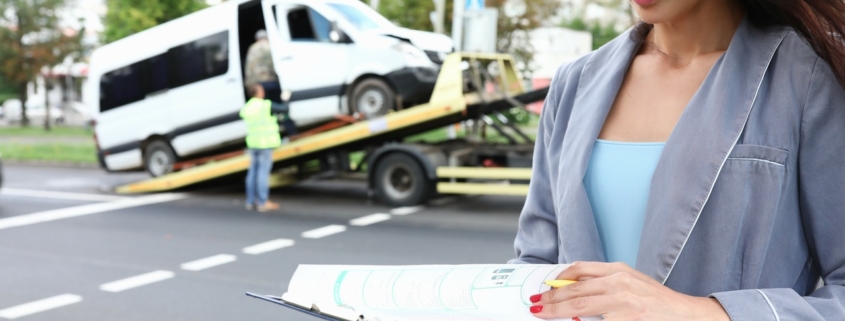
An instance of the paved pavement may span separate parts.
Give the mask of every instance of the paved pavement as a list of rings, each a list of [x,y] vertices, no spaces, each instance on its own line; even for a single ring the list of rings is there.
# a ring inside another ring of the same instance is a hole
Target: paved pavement
[[[338,181],[303,184],[273,191],[274,199],[284,205],[282,211],[266,214],[243,210],[239,187],[213,186],[176,193],[126,197],[107,194],[111,187],[145,177],[139,173],[109,174],[93,169],[6,166],[4,187],[0,192],[0,319],[50,320],[307,320],[311,318],[244,296],[244,291],[282,295],[297,264],[428,264],[503,263],[513,255],[512,243],[523,198],[505,197],[445,197],[423,207],[393,209],[368,200],[363,183]]]

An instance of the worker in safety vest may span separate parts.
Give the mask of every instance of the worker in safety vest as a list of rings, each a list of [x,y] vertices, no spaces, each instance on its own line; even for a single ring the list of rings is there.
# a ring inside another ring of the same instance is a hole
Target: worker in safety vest
[[[248,127],[246,139],[247,148],[251,159],[246,181],[246,210],[256,209],[261,212],[279,209],[279,204],[269,201],[269,176],[273,165],[272,156],[272,150],[282,145],[277,114],[287,114],[289,108],[287,102],[292,94],[288,91],[283,91],[281,96],[283,103],[278,103],[265,99],[264,88],[259,84],[254,84],[247,89],[251,98],[241,110],[239,114]]]

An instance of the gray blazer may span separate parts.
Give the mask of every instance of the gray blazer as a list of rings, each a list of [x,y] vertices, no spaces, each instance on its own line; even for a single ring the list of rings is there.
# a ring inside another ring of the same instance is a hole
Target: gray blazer
[[[791,28],[781,27],[762,30],[745,21],[739,26],[726,53],[716,63],[692,99],[666,143],[652,179],[636,269],[684,294],[717,297],[734,321],[845,320],[845,162],[845,91],[837,82],[831,70]],[[511,263],[570,263],[574,261],[605,261],[601,243],[583,182],[591,151],[638,46],[630,30],[602,48],[560,68],[553,81],[542,113],[534,159],[534,171],[515,243],[517,257]]]

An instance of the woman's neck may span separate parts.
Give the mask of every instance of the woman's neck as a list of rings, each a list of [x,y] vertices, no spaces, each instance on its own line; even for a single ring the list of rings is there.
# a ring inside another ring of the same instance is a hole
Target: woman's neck
[[[734,0],[703,0],[690,10],[672,20],[660,23],[656,23],[646,39],[647,48],[654,50],[668,57],[674,66],[684,66],[688,64],[697,56],[710,53],[726,51],[745,13],[744,9]]]

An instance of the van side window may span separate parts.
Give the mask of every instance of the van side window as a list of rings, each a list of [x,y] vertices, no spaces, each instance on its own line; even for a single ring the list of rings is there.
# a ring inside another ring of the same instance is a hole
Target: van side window
[[[100,112],[102,112],[124,105],[142,100],[145,96],[143,83],[142,79],[143,61],[103,74],[100,81]]]
[[[299,8],[289,12],[287,16],[288,26],[292,41],[307,41],[330,42],[329,34],[331,30],[331,26],[330,21],[311,8]]]
[[[170,88],[174,88],[225,74],[228,70],[229,60],[229,38],[228,31],[224,31],[177,47],[171,48],[168,52],[168,62],[171,67]]]
[[[100,113],[108,110],[142,100],[148,95],[225,74],[228,70],[229,62],[229,55],[228,30],[189,43],[172,48],[167,52],[103,74],[100,81]]]
[[[146,82],[147,86],[146,95],[156,93],[170,88],[169,83],[169,72],[166,54],[161,54],[148,59],[146,64],[147,76],[147,81]]]

